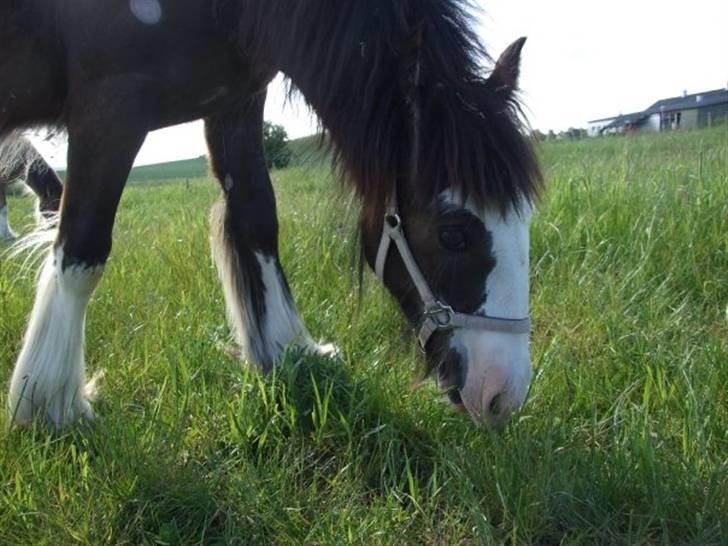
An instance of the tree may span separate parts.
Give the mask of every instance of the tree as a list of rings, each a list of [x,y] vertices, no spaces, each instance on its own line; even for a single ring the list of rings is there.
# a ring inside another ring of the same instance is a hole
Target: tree
[[[277,168],[284,168],[288,166],[292,157],[292,153],[289,147],[289,141],[286,131],[282,126],[266,121],[263,128],[264,149],[266,161],[268,168],[276,167]]]

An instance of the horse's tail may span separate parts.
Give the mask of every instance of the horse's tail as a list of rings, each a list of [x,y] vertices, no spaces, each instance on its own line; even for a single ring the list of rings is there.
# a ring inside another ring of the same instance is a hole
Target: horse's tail
[[[18,260],[18,265],[17,275],[21,276],[36,268],[40,260],[46,256],[48,250],[51,248],[57,237],[58,229],[58,212],[50,216],[44,215],[32,230],[16,239],[12,243],[6,250],[0,253],[0,260]]]

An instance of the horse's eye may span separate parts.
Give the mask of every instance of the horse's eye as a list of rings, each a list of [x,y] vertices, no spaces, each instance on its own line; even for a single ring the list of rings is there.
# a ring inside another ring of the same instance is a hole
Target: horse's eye
[[[441,245],[446,249],[452,251],[464,251],[467,247],[467,237],[465,232],[462,228],[456,227],[444,227],[439,230],[439,237]]]

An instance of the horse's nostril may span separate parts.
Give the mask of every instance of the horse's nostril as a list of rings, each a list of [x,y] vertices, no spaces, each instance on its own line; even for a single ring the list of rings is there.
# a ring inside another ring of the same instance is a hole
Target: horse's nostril
[[[447,391],[447,395],[451,403],[457,406],[461,406],[463,403],[460,393],[457,389],[452,388]]]
[[[488,410],[491,416],[496,417],[500,415],[502,408],[502,394],[500,393],[494,396],[489,403]]]

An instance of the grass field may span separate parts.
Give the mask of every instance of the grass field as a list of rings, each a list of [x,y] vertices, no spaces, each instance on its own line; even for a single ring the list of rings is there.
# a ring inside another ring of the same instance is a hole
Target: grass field
[[[392,303],[369,274],[360,300],[352,267],[355,251],[353,223],[356,213],[321,167],[304,166],[274,173],[282,227],[282,257],[300,308],[314,336],[340,344],[340,360],[289,357],[276,377],[264,378],[227,357],[220,347],[229,338],[220,290],[208,252],[207,211],[219,193],[213,183],[197,180],[129,186],[118,217],[113,255],[91,305],[87,331],[87,359],[90,370],[106,369],[97,422],[59,434],[3,428],[0,444],[0,544],[421,544],[444,545],[507,544],[728,544],[728,127],[667,135],[550,143],[541,149],[549,190],[532,224],[532,293],[534,382],[529,403],[502,434],[477,430],[466,416],[451,411],[432,387],[412,388],[419,356]],[[33,273],[21,271],[20,260],[0,260],[0,405],[6,406],[5,390],[33,297]],[[31,200],[12,199],[11,219],[16,228],[31,222]]]

